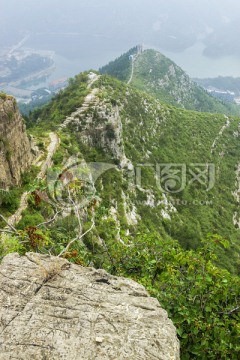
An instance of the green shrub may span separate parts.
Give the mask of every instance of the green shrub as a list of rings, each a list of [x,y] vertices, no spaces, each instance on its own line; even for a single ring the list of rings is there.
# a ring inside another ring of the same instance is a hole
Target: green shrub
[[[7,95],[5,93],[1,92],[0,93],[0,99],[5,100],[7,99]]]
[[[28,227],[31,226],[36,226],[45,221],[42,215],[38,213],[35,213],[31,214],[27,213],[27,214],[23,216],[23,217],[19,222],[17,226],[17,228],[23,230]]]
[[[0,207],[5,210],[6,210],[11,213],[15,211],[19,206],[20,202],[20,190],[16,188],[6,191],[1,191],[0,196]]]
[[[101,255],[94,257],[95,266],[99,265],[115,275],[129,277],[143,284],[153,296],[158,298],[163,308],[167,310],[176,327],[181,344],[181,359],[186,360],[199,359],[204,360],[239,359],[240,349],[239,339],[240,335],[240,314],[239,310],[240,302],[240,281],[239,277],[232,275],[226,270],[218,268],[214,263],[217,258],[216,250],[219,245],[228,246],[227,242],[216,235],[208,237],[197,251],[183,251],[177,242],[166,239],[162,239],[157,235],[136,235],[134,243],[125,238],[127,246],[109,237],[107,241],[108,251],[103,250]]]
[[[18,238],[14,236],[7,234],[2,234],[0,241],[0,257],[3,257],[10,253],[18,252],[20,254],[24,252],[24,246],[20,243]]]

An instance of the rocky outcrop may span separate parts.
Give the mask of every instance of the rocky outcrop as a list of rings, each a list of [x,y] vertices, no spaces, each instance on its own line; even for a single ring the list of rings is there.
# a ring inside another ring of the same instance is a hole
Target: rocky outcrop
[[[21,257],[17,254],[11,254],[4,258],[0,267],[0,360],[16,359],[20,360],[41,359],[97,360],[106,359],[118,360],[122,359],[141,360],[155,359],[168,360],[179,360],[179,344],[174,326],[156,299],[150,297],[142,286],[129,279],[114,277],[102,270],[97,270],[74,265],[63,259],[31,253]]]
[[[86,97],[83,105],[66,118],[64,122],[60,125],[60,129],[64,129],[68,126],[71,126],[73,130],[78,133],[78,138],[87,146],[103,150],[107,154],[112,156],[112,158],[118,161],[121,167],[127,167],[132,169],[133,166],[130,161],[126,156],[123,143],[123,135],[122,122],[119,109],[117,105],[113,106],[108,102],[100,100],[99,93],[101,94],[100,89],[94,88]]]
[[[2,95],[0,98],[0,188],[6,189],[10,186],[19,184],[21,179],[21,174],[28,168],[32,161],[31,146],[28,138],[23,120],[17,108],[15,99],[10,96]]]

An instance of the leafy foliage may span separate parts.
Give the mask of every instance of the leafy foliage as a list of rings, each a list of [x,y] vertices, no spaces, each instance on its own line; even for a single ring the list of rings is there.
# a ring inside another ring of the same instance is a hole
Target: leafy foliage
[[[1,236],[0,249],[0,259],[7,255],[11,253],[17,252],[21,254],[25,253],[24,252],[24,246],[19,242],[19,238],[15,236],[8,234],[4,234]]]
[[[109,249],[104,255],[101,265],[113,274],[130,277],[144,285],[153,296],[157,297],[161,304],[168,312],[170,317],[174,322],[177,328],[178,335],[181,341],[181,359],[200,359],[204,360],[215,359],[238,359],[240,354],[239,338],[240,334],[239,322],[240,318],[240,278],[232,275],[228,271],[217,268],[213,263],[216,259],[215,248],[220,245],[227,246],[227,243],[218,236],[209,236],[197,251],[185,251],[181,249],[177,242],[167,239],[163,239],[155,234],[148,235],[138,234],[133,244],[126,239],[125,245],[114,240],[107,243]],[[95,262],[99,264],[99,259]]]

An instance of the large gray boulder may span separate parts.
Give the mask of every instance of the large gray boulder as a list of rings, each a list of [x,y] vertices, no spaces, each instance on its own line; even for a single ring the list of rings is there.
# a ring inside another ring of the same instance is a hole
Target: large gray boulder
[[[63,359],[70,360],[101,360],[106,359],[119,360],[123,359],[134,360],[176,360],[180,359],[179,354],[179,342],[176,336],[176,331],[171,321],[156,299],[150,297],[142,286],[131,280],[112,276],[104,271],[74,265],[63,259],[31,253],[21,257],[17,254],[11,254],[5,257],[0,266],[0,359],[33,360]]]

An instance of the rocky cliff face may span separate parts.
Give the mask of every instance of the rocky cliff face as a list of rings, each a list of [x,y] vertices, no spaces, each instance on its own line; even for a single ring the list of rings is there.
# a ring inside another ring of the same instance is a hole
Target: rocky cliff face
[[[131,280],[112,276],[102,270],[97,270],[74,265],[62,259],[32,253],[28,253],[23,258],[16,254],[9,255],[3,259],[0,270],[0,359],[25,359],[69,359],[73,360],[96,359],[107,359],[118,360],[122,359],[143,360],[154,359],[179,360],[179,344],[174,326],[168,318],[167,314],[160,306],[157,300],[150,297],[143,287]]]
[[[0,99],[0,187],[6,189],[10,186],[19,184],[21,179],[21,175],[28,167],[31,163],[32,159],[31,148],[29,140],[27,136],[25,126],[22,118],[17,108],[15,99],[9,96],[2,96]]]

